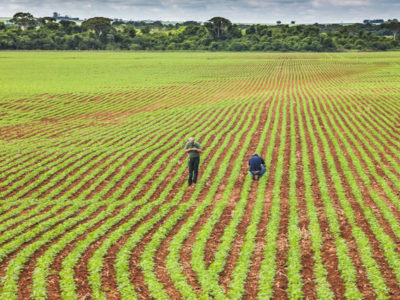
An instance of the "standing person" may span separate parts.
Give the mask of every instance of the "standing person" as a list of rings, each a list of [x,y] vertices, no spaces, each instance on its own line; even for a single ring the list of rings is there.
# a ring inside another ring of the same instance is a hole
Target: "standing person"
[[[255,153],[249,160],[249,174],[252,176],[253,180],[257,180],[257,182],[259,178],[261,178],[266,171],[266,165],[264,159],[259,156]]]
[[[202,149],[199,143],[195,141],[196,140],[192,137],[191,136],[185,146],[185,152],[188,153],[189,160],[188,164],[189,172],[188,184],[189,186],[193,183],[197,183],[198,171],[199,164],[200,158],[200,154],[202,151]]]

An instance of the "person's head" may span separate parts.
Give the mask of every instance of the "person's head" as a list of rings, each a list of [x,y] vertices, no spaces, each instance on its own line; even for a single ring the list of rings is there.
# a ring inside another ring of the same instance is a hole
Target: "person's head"
[[[258,154],[256,153],[254,153],[253,156],[258,156]]]
[[[193,138],[195,137],[189,137],[188,141],[189,143],[193,143],[195,139]]]

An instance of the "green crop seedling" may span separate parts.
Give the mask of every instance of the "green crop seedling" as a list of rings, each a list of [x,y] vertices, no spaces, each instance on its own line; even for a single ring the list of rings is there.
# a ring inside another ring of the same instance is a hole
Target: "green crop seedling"
[[[400,294],[400,71],[400,52],[298,53],[112,52],[67,52],[0,52],[0,299],[226,299],[390,299]],[[182,149],[191,135],[203,146],[198,183],[189,187],[187,183],[187,156]],[[255,152],[264,158],[267,168],[265,175],[255,182],[248,174],[248,160]]]

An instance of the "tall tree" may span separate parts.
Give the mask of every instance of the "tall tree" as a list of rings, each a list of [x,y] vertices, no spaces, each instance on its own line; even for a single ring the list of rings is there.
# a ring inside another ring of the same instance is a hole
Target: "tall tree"
[[[37,20],[40,25],[44,28],[46,28],[50,30],[57,30],[59,27],[59,23],[57,23],[55,19],[51,17],[44,17],[42,18],[38,18]]]
[[[76,30],[74,29],[79,29],[79,32],[81,27],[77,26],[75,22],[67,20],[62,20],[58,23],[61,25],[62,30],[66,32],[67,34],[71,34]]]
[[[24,29],[32,28],[36,26],[37,22],[36,18],[31,14],[29,12],[23,13],[25,12],[17,12],[10,21],[15,24],[18,25]]]
[[[100,17],[94,17],[82,22],[82,26],[83,28],[95,31],[96,35],[99,37],[102,35],[107,33],[113,29],[111,22],[112,20],[108,18]]]
[[[396,37],[400,30],[400,22],[392,22],[387,24],[386,23],[386,27],[391,31],[392,31],[394,41],[395,39],[396,41]]]
[[[222,39],[224,35],[227,31],[232,25],[231,21],[225,18],[221,17],[214,17],[208,21],[209,22],[205,24],[206,27],[217,40]]]

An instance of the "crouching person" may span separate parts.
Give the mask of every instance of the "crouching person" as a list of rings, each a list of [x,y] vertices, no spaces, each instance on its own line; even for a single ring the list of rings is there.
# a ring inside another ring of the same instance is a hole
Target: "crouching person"
[[[249,160],[249,173],[252,177],[252,179],[257,181],[263,176],[266,171],[266,166],[265,162],[258,154],[254,154]]]

